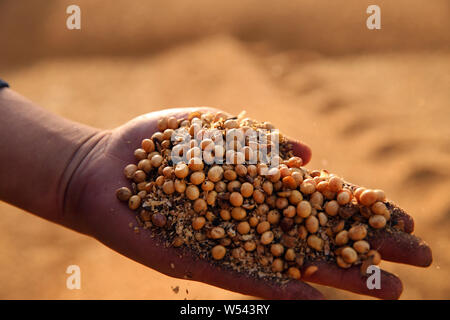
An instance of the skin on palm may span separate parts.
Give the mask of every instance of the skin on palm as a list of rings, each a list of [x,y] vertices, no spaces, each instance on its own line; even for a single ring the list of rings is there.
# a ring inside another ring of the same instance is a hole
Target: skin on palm
[[[163,239],[158,238],[149,229],[136,233],[128,225],[136,222],[134,215],[126,205],[117,201],[114,194],[116,189],[129,183],[123,175],[123,169],[127,164],[136,162],[133,153],[143,138],[150,137],[157,129],[157,121],[160,117],[172,115],[178,118],[184,117],[195,109],[172,109],[151,113],[134,119],[122,126],[111,131],[101,131],[94,136],[89,147],[81,152],[81,156],[75,156],[76,162],[71,165],[74,169],[69,178],[64,201],[64,224],[78,231],[94,237],[112,249],[136,261],[170,276],[203,282],[237,292],[269,299],[319,299],[324,298],[321,293],[303,281],[293,280],[282,286],[265,279],[257,279],[247,274],[226,269],[218,264],[197,258],[195,254],[186,248],[165,247]],[[353,267],[346,270],[339,268],[333,263],[317,262],[313,263],[309,262],[303,268],[302,272],[312,264],[318,266],[318,271],[309,276],[303,276],[302,280],[313,282],[385,299],[397,299],[402,291],[401,281],[394,275],[385,271],[381,272],[381,290],[371,290],[367,288],[365,278],[361,277],[359,267]],[[428,266],[432,261],[430,248],[419,239],[406,233],[392,235],[385,232],[378,232],[374,238],[370,240],[372,247],[378,248],[383,258],[387,260],[421,266]],[[311,157],[311,150],[302,143],[293,141],[295,153],[307,163]],[[405,231],[412,232],[413,226],[412,219],[405,214],[402,218],[405,222]],[[218,111],[216,109],[203,108],[202,110]]]

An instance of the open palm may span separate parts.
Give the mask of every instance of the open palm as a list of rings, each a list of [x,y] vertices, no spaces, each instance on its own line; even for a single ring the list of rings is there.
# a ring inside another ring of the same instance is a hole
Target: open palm
[[[70,222],[69,227],[93,237],[112,249],[136,261],[170,276],[203,282],[236,292],[268,299],[319,299],[324,298],[319,291],[302,281],[292,280],[283,285],[264,279],[258,279],[248,274],[230,270],[205,260],[201,260],[190,254],[189,249],[166,247],[163,240],[153,234],[151,230],[142,230],[136,233],[129,223],[136,224],[135,216],[126,205],[118,201],[115,196],[116,189],[129,183],[123,175],[124,166],[135,161],[133,151],[139,146],[142,139],[149,137],[157,130],[157,120],[162,116],[184,117],[194,109],[169,109],[148,114],[134,119],[124,125],[113,130],[99,133],[99,140],[79,165],[72,176],[66,193],[65,204],[65,214]],[[393,274],[381,271],[381,289],[369,290],[366,285],[366,279],[361,276],[359,266],[344,270],[331,263],[305,262],[303,270],[312,264],[318,266],[318,270],[310,276],[304,275],[302,280],[318,283],[354,292],[386,299],[397,299],[402,291],[401,281]],[[413,230],[413,221],[408,215],[402,215],[406,232],[391,234],[380,230],[370,240],[371,246],[379,251],[384,259],[419,266],[428,266],[432,261],[430,248],[418,238],[410,234]],[[298,142],[294,142],[294,151],[307,163],[312,156],[308,147]]]

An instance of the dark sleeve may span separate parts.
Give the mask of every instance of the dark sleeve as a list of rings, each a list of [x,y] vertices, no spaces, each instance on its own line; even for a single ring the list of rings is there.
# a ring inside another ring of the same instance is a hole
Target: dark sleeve
[[[0,89],[5,87],[9,87],[8,83],[7,83],[4,81],[0,79]]]

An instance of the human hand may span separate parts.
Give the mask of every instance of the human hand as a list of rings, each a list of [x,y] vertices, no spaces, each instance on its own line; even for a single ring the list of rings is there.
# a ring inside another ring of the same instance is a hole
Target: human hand
[[[135,233],[129,224],[136,224],[135,216],[128,207],[115,199],[115,190],[129,183],[123,175],[123,168],[128,164],[136,161],[133,155],[134,150],[139,146],[142,139],[149,137],[157,130],[157,120],[163,116],[185,117],[195,109],[170,109],[151,113],[134,119],[122,126],[110,131],[98,132],[96,143],[77,163],[69,182],[64,201],[64,224],[72,228],[95,238],[112,249],[140,263],[170,276],[203,282],[236,292],[268,299],[323,299],[322,293],[303,281],[317,283],[341,289],[385,299],[397,299],[402,291],[402,284],[399,278],[386,271],[381,271],[381,289],[369,290],[366,285],[366,278],[361,276],[360,268],[356,266],[346,269],[341,269],[334,263],[305,261],[302,271],[302,280],[290,280],[287,284],[281,285],[266,279],[257,279],[247,274],[229,270],[209,261],[197,259],[185,248],[166,247],[163,239],[153,235],[150,229]],[[390,233],[384,230],[377,231],[369,240],[372,248],[376,248],[385,260],[425,267],[431,264],[431,249],[419,239],[411,234],[413,230],[413,220],[406,213],[398,216],[402,221],[404,232]],[[293,142],[295,153],[306,163],[311,159],[311,151],[307,146],[299,142]],[[311,265],[318,266],[317,271],[311,275],[304,271]]]

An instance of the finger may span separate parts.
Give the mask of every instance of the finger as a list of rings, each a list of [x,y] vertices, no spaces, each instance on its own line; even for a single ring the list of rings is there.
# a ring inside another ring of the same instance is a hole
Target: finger
[[[401,232],[395,232],[384,230],[380,230],[373,233],[369,234],[368,239],[372,248],[380,252],[382,259],[394,262],[423,267],[428,267],[432,262],[432,252],[428,244],[419,238],[413,235]]]
[[[299,157],[303,159],[303,165],[307,164],[311,160],[312,154],[310,147],[303,143],[297,140],[288,137],[288,141],[292,144],[294,154]]]
[[[353,266],[348,269],[343,269],[336,265],[335,263],[322,261],[323,262],[317,262],[305,263],[302,269],[302,280],[328,286],[378,298],[383,299],[398,299],[403,291],[403,286],[400,279],[394,275],[384,270],[380,270],[380,289],[370,289],[367,283],[368,276],[361,276],[360,266]],[[317,270],[311,274],[311,270],[315,270],[315,268],[310,268],[315,266]]]
[[[323,295],[316,289],[302,281],[298,280],[291,280],[283,284],[279,283],[275,280],[266,278],[260,278],[248,274],[226,269],[222,267],[213,265],[206,262],[204,267],[199,273],[198,262],[195,267],[197,271],[194,275],[193,279],[208,283],[221,288],[240,293],[265,299],[274,300],[317,300],[324,299]]]

